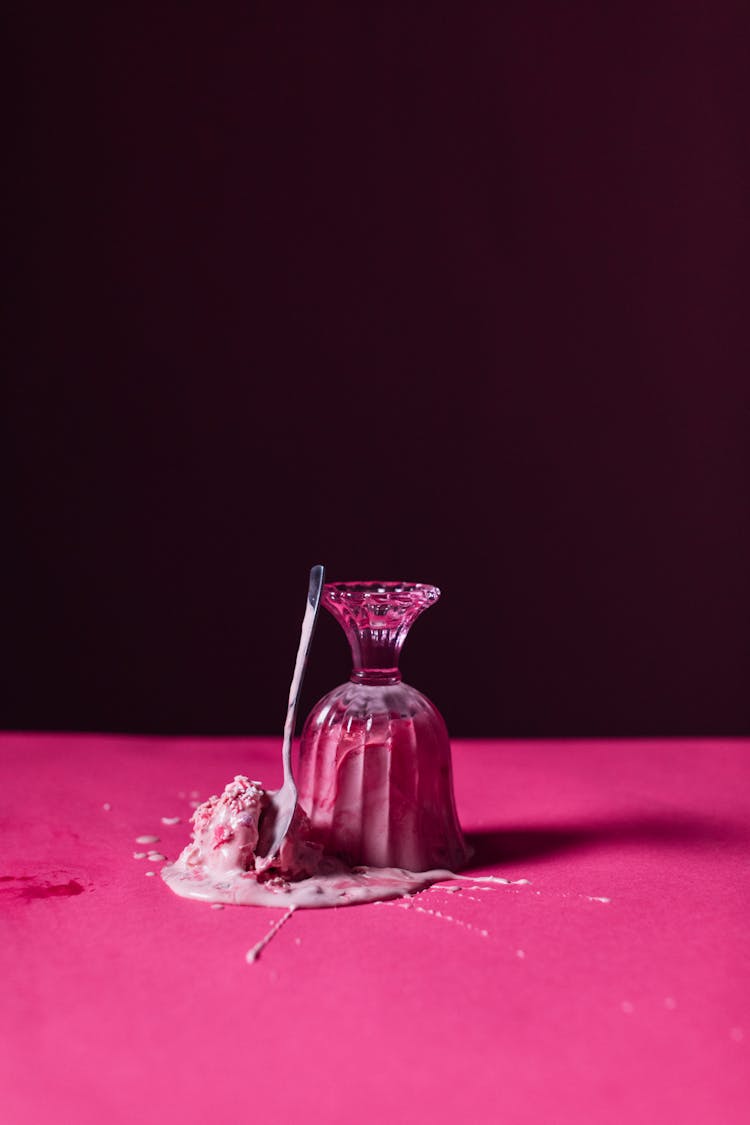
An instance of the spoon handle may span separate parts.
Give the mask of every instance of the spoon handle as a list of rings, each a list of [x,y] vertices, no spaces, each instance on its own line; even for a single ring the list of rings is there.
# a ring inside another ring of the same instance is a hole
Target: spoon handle
[[[290,689],[287,713],[285,722],[282,748],[283,782],[285,786],[294,786],[291,762],[291,751],[299,694],[306,667],[321,596],[325,573],[323,565],[316,565],[311,569],[306,607],[302,625],[299,645]]]

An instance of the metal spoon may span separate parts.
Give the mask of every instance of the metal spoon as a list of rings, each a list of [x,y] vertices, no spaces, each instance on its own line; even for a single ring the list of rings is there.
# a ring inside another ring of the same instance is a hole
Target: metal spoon
[[[256,855],[260,862],[256,864],[257,870],[264,870],[275,860],[289,829],[297,804],[298,794],[292,771],[291,752],[299,694],[306,667],[320,600],[325,571],[323,565],[316,565],[311,569],[306,606],[290,691],[282,745],[283,785],[279,790],[268,794],[271,803],[264,813]]]

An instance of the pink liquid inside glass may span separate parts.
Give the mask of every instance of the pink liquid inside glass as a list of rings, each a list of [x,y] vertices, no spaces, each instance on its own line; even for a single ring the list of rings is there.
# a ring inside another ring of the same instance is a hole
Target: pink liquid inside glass
[[[435,868],[459,869],[468,858],[455,809],[449,736],[441,715],[424,695],[401,681],[397,659],[409,628],[418,615],[440,596],[435,587],[411,583],[384,582],[326,584],[322,602],[345,628],[352,651],[354,665],[350,681],[327,694],[312,710],[303,728],[298,775],[300,801],[310,817],[316,840],[350,864],[423,871]]]

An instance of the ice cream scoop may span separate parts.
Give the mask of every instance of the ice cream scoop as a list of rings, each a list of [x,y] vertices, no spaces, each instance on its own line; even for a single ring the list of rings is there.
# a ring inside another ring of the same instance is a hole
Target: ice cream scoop
[[[321,564],[311,568],[307,600],[300,639],[290,690],[282,746],[283,783],[281,789],[267,794],[268,800],[261,819],[258,843],[255,852],[257,870],[262,871],[272,865],[279,853],[292,821],[297,805],[297,788],[294,780],[291,759],[291,750],[299,695],[305,671],[319,606],[325,571]]]
[[[257,852],[262,823],[267,814],[272,795],[265,790],[260,782],[237,774],[220,795],[212,795],[196,809],[192,817],[193,837],[179,858],[177,865],[194,876],[198,873],[216,881],[235,878],[248,882],[305,878],[318,870],[322,848],[309,840],[309,821],[301,806],[296,806],[289,828],[274,857],[260,857]]]

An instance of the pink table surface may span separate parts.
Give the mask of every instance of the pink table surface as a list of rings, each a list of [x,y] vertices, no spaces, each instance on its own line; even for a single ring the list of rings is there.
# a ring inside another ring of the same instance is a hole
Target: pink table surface
[[[0,799],[2,803],[2,1125],[205,1122],[502,1122],[506,1125],[608,1123],[731,1125],[748,1120],[750,1024],[748,977],[748,846],[750,822],[750,742],[455,742],[454,761],[459,812],[478,849],[475,869],[531,883],[422,893],[408,909],[396,903],[296,913],[252,965],[243,956],[281,914],[257,908],[217,909],[175,897],[158,877],[144,877],[155,865],[133,858],[136,835],[154,833],[171,859],[187,840],[190,792],[209,795],[240,770],[271,785],[279,781],[276,741],[130,739],[121,737],[10,735],[0,738]],[[182,816],[182,823],[164,827],[161,817]]]

